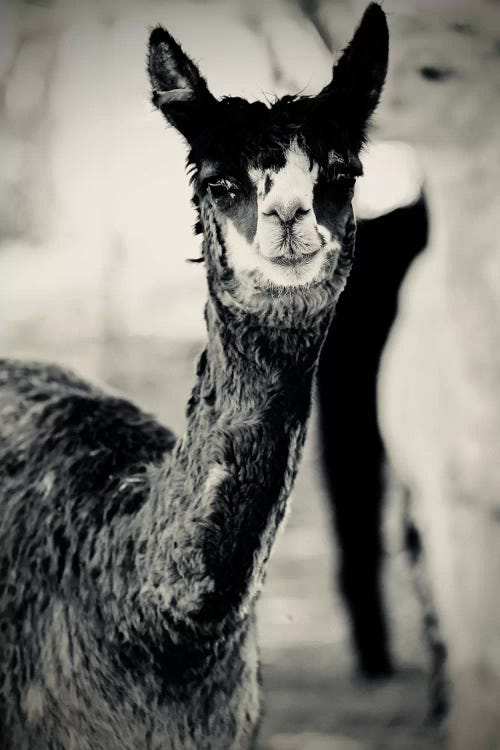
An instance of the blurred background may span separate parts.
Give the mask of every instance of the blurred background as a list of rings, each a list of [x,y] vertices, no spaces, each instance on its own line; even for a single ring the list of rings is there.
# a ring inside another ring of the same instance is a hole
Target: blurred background
[[[276,94],[319,91],[330,79],[334,54],[347,44],[366,4],[363,0],[83,0],[0,0],[0,354],[56,360],[129,395],[178,432],[183,430],[185,404],[194,380],[194,360],[204,341],[202,311],[205,294],[204,267],[186,262],[200,253],[184,164],[186,153],[182,140],[151,107],[144,66],[148,30],[159,22],[169,29],[198,63],[215,95],[230,94],[256,99]],[[330,502],[320,460],[322,451],[316,405],[307,446],[294,493],[292,513],[277,543],[259,609],[266,710],[261,736],[261,750],[357,750],[361,748],[419,750],[441,746],[441,731],[427,722],[427,691],[419,609],[413,593],[400,531],[399,516],[388,497],[385,521],[386,599],[396,672],[391,680],[367,682],[356,676],[347,615],[335,586],[337,547],[330,521]],[[491,0],[384,0],[392,37],[389,79],[375,122],[356,201],[360,218],[373,219],[417,200],[424,185],[431,212],[430,231],[467,239],[470,225],[464,206],[483,217],[484,237],[496,232],[499,168],[491,168],[497,156],[500,115],[500,5]]]

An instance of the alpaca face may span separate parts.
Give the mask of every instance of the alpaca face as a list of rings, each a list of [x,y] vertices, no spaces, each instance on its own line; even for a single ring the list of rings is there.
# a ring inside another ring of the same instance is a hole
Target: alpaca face
[[[238,276],[253,271],[258,273],[262,280],[280,286],[297,286],[316,280],[322,271],[326,254],[338,251],[339,243],[324,226],[319,227],[315,209],[315,189],[318,181],[319,167],[294,140],[284,152],[284,166],[263,168],[251,167],[248,172],[250,191],[245,201],[248,214],[253,220],[242,225],[236,217],[228,217],[225,230],[229,262]]]
[[[329,273],[341,247],[346,220],[350,216],[354,182],[361,170],[359,160],[343,163],[338,155],[332,152],[324,169],[312,156],[306,142],[295,138],[284,146],[278,158],[255,158],[240,166],[237,175],[229,163],[226,169],[223,162],[203,162],[197,180],[197,199],[210,205],[222,230],[228,263],[238,278],[250,277],[262,286],[267,284],[280,287],[302,286],[319,281]]]
[[[233,97],[215,100],[195,65],[168,32],[159,27],[151,33],[148,60],[154,103],[185,138],[190,148],[188,160],[194,189],[193,201],[199,212],[199,230],[214,233],[224,255],[222,266],[240,283],[248,281],[261,288],[305,287],[319,283],[333,274],[348,222],[352,215],[351,203],[355,179],[362,171],[358,154],[363,144],[368,120],[378,102],[387,67],[388,39],[385,15],[376,3],[368,8],[351,42],[335,66],[332,81],[315,97],[284,97],[269,105]],[[214,274],[216,258],[204,257]]]

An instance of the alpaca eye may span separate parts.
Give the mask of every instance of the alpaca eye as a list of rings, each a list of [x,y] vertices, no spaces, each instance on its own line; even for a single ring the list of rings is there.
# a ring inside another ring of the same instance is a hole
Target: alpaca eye
[[[327,174],[327,178],[329,182],[334,182],[340,185],[350,188],[354,186],[355,182],[355,177],[350,173],[343,171],[341,165],[334,163],[328,167]]]
[[[212,197],[216,200],[224,198],[234,199],[236,192],[236,187],[234,183],[229,180],[224,178],[219,180],[215,182],[208,182],[209,191]]]
[[[350,190],[354,188],[356,180],[352,175],[346,174],[338,174],[335,179],[336,183],[340,185],[345,188]]]

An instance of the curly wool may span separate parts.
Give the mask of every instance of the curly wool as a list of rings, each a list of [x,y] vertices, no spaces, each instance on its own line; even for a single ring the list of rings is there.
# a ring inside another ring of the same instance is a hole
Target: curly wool
[[[331,303],[300,310],[294,328],[266,327],[264,316],[226,305],[230,290],[220,288],[207,305],[208,345],[199,362],[196,383],[188,407],[188,428],[177,442],[171,432],[126,400],[110,396],[58,367],[5,361],[0,365],[0,485],[2,512],[0,523],[0,730],[3,746],[15,749],[75,747],[96,750],[151,748],[251,748],[259,720],[260,704],[254,608],[277,529],[282,520],[304,442],[314,371],[335,304],[350,267],[355,225],[332,283]],[[280,305],[271,297],[269,301],[278,322]],[[283,320],[290,314],[281,306]]]

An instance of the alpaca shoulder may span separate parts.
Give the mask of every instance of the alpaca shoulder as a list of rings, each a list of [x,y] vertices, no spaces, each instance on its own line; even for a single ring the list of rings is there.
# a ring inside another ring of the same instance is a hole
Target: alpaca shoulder
[[[88,452],[88,459],[103,460],[105,456],[110,463],[109,469],[119,468],[158,461],[171,449],[175,441],[173,433],[130,401],[105,391],[80,378],[70,370],[53,365],[0,359],[0,446],[7,438],[20,449],[44,456],[49,461],[59,460],[62,464],[67,457],[84,459],[84,453]]]
[[[49,365],[2,361],[0,365],[0,499],[3,509],[3,525],[10,526],[10,533],[14,532],[22,516],[32,520],[35,514],[40,521],[59,516],[57,509],[64,509],[65,524],[91,521],[94,528],[107,524],[117,515],[132,513],[140,507],[148,492],[148,471],[151,466],[160,463],[176,441],[173,433],[129,401],[94,387],[67,370]]]

